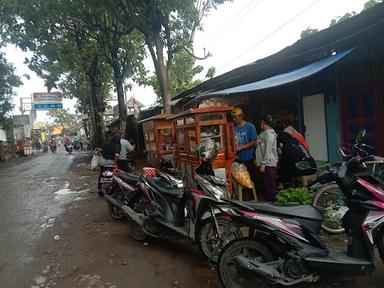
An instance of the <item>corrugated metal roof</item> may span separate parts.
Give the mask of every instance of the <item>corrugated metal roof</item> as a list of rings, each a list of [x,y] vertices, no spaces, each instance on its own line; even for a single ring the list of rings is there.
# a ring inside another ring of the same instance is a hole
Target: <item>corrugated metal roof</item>
[[[250,83],[292,70],[312,62],[329,55],[335,51],[347,50],[353,47],[365,46],[367,43],[373,45],[378,45],[378,41],[384,41],[380,38],[384,33],[384,3],[380,3],[372,8],[362,12],[359,14],[340,23],[300,40],[272,55],[249,64],[242,66],[216,77],[215,77],[177,95],[171,100],[176,100],[192,94],[198,95],[210,91],[215,91],[229,88]]]

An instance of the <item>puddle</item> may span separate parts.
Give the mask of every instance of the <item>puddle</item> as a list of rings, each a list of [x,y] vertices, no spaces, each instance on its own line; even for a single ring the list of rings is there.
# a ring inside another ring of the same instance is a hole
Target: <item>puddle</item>
[[[90,165],[86,163],[80,163],[75,166],[78,168],[82,167],[86,168],[90,167]]]
[[[70,183],[66,182],[63,188],[55,192],[54,191],[55,199],[56,199],[65,197],[70,195],[75,196],[76,196],[75,201],[82,200],[78,198],[85,198],[77,195],[79,194],[83,194],[85,195],[89,194],[90,189],[88,188],[81,190],[73,190],[69,189],[69,184]]]
[[[43,223],[42,225],[39,226],[43,229],[46,229],[52,227],[53,227],[54,223],[56,219],[57,218],[50,218],[45,222],[47,223]]]

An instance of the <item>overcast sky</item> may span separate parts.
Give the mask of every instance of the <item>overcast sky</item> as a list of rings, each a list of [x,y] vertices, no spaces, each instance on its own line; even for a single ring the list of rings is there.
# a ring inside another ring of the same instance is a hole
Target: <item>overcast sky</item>
[[[235,0],[219,6],[217,10],[212,11],[210,15],[204,19],[204,31],[197,33],[195,39],[195,54],[202,57],[204,48],[211,53],[212,57],[198,63],[207,69],[212,66],[216,67],[216,76],[235,68],[272,54],[293,43],[299,39],[301,31],[308,27],[322,29],[328,27],[331,19],[352,11],[360,12],[366,0],[239,0]],[[6,53],[8,61],[14,64],[19,75],[28,74],[32,76],[30,80],[23,78],[24,85],[16,90],[17,96],[14,100],[15,107],[14,114],[19,114],[18,106],[20,102],[20,97],[28,97],[34,92],[46,91],[44,82],[40,79],[22,63],[27,54],[14,47],[8,47],[2,50]],[[137,87],[132,92],[136,98],[145,105],[152,105],[156,99],[151,87]],[[76,100],[64,100],[64,108],[73,108]],[[45,112],[38,112],[38,120],[43,120]],[[147,59],[148,69],[152,69],[151,60]],[[202,73],[201,78],[206,74]]]

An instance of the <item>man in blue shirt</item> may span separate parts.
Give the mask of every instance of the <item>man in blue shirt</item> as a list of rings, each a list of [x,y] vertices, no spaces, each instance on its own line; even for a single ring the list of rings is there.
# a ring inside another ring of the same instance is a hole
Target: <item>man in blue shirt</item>
[[[254,161],[254,157],[255,153],[257,135],[255,126],[251,123],[244,120],[244,115],[242,109],[237,107],[232,110],[232,115],[233,121],[235,125],[234,130],[235,135],[236,151],[236,161],[244,164],[247,168],[250,175],[252,181],[255,183],[256,173],[256,166]]]

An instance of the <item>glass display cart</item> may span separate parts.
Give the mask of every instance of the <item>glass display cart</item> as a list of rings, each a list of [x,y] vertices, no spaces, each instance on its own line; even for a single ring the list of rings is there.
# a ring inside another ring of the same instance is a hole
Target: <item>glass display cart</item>
[[[229,113],[234,108],[230,106],[217,106],[198,109],[191,109],[169,118],[173,120],[175,136],[175,159],[176,165],[187,178],[188,183],[194,183],[193,178],[196,167],[200,164],[195,154],[196,145],[205,139],[213,139],[219,147],[218,155],[213,163],[213,168],[216,176],[226,178],[228,182],[228,189],[232,194],[232,187],[231,166],[236,157],[234,137],[234,129],[232,121],[228,117]]]
[[[173,154],[173,144],[174,140],[173,125],[172,120],[167,119],[173,114],[160,114],[140,121],[143,126],[143,131],[145,143],[145,147],[147,156],[148,163],[155,167],[157,167],[162,156],[166,155]]]

